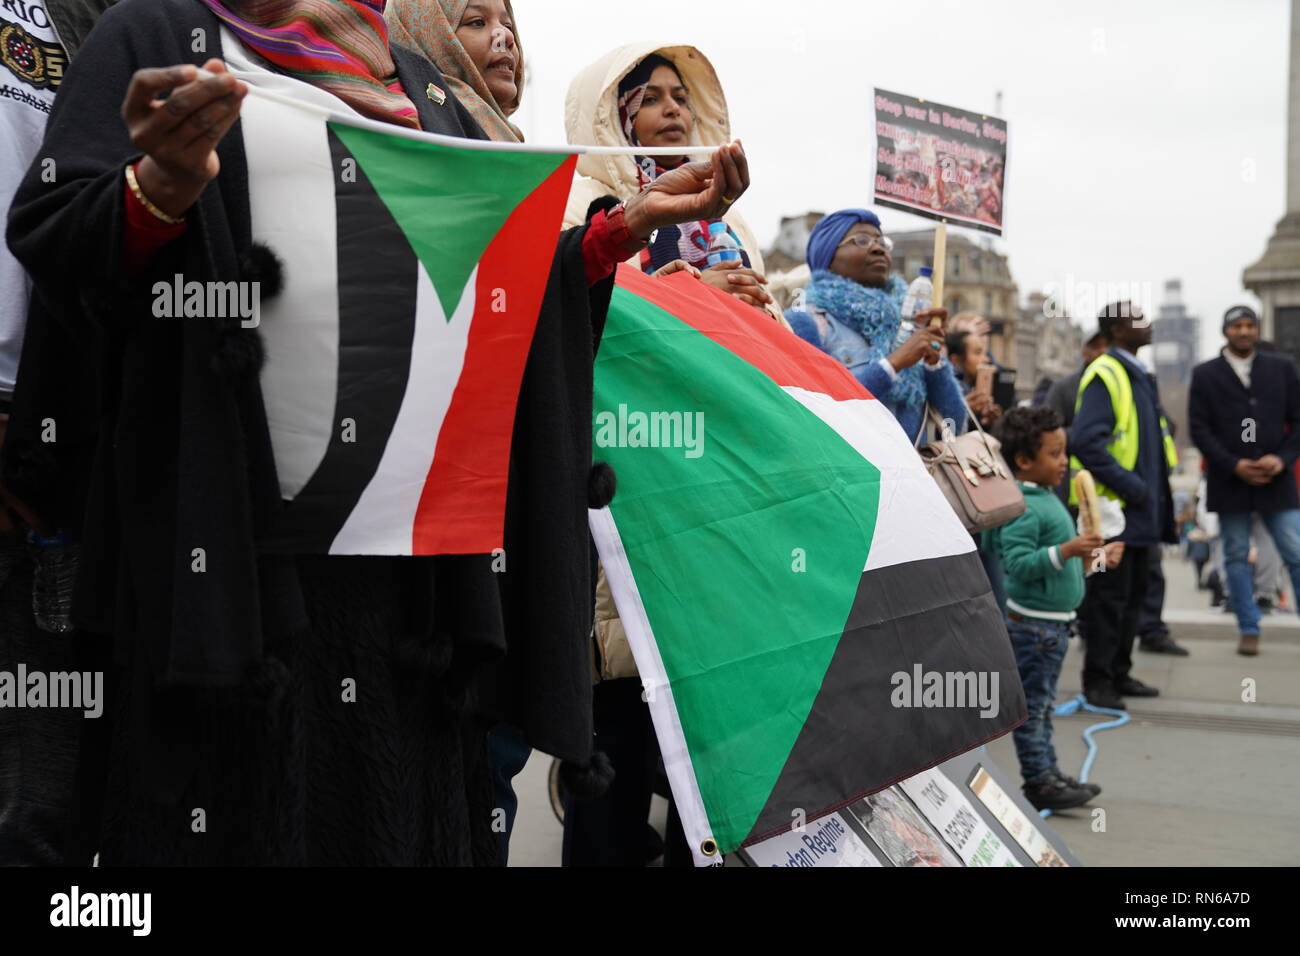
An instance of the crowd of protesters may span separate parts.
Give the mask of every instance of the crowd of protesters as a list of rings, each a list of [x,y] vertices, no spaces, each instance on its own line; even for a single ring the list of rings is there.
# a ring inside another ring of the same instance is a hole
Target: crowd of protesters
[[[779,309],[754,235],[735,205],[749,186],[748,158],[729,130],[726,97],[710,61],[694,47],[633,44],[609,52],[575,75],[564,109],[571,144],[682,149],[681,156],[582,155],[570,197],[516,419],[506,537],[511,571],[499,575],[486,556],[399,558],[262,554],[257,541],[280,505],[258,372],[263,356],[255,330],[147,319],[141,303],[159,275],[262,282],[283,309],[310,309],[312,296],[255,241],[250,186],[259,158],[239,120],[249,77],[274,78],[279,93],[402,127],[469,138],[521,142],[513,117],[526,90],[521,30],[508,0],[49,0],[25,5],[24,37],[67,70],[11,72],[30,89],[0,101],[8,246],[0,252],[0,496],[0,667],[107,673],[107,719],[84,723],[59,710],[5,713],[0,743],[0,863],[101,864],[504,864],[517,800],[513,783],[535,747],[563,758],[566,865],[690,864],[674,807],[664,841],[647,827],[651,796],[662,787],[657,742],[621,621],[586,535],[586,508],[607,503],[613,480],[590,461],[591,366],[617,264],[630,261],[654,276],[686,271],[842,362],[918,441],[931,422],[995,429],[1027,502],[1024,516],[976,541],[1014,643],[1031,716],[1015,734],[1027,796],[1038,807],[1079,806],[1100,791],[1061,772],[1051,742],[1051,711],[1068,638],[1075,625],[1087,641],[1082,685],[1089,703],[1109,709],[1157,691],[1131,676],[1131,652],[1162,543],[1176,540],[1169,476],[1176,460],[1154,380],[1135,357],[1151,327],[1127,302],[1104,310],[1078,373],[1053,385],[1040,408],[1001,408],[987,387],[989,322],[936,306],[902,316],[906,288],[876,214],[852,207],[824,217],[807,243],[809,279],[796,308]],[[1294,579],[1300,582],[1300,518],[1291,471],[1300,440],[1294,368],[1254,350],[1254,313],[1230,313],[1225,356],[1199,368],[1193,388],[1192,436],[1208,460],[1208,508],[1221,514],[1225,572],[1247,654],[1259,650],[1245,567],[1252,512],[1259,514]],[[1108,535],[1076,531],[1069,474],[1086,467],[1124,522]],[[339,674],[361,675],[370,698],[364,722],[329,704]],[[207,573],[189,574],[189,544],[205,541]],[[722,234],[735,257],[710,267],[710,244]],[[1243,415],[1261,421],[1248,446],[1238,434]],[[199,807],[212,828],[199,840],[189,822]],[[1148,650],[1181,653],[1171,637],[1155,635]],[[708,162],[689,160],[698,146],[719,147]],[[58,422],[58,442],[41,441],[49,422]],[[303,225],[280,222],[288,243]]]

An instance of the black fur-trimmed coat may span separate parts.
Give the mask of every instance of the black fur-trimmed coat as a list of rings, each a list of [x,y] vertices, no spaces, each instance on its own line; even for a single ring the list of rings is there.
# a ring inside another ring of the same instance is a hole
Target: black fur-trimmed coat
[[[246,165],[238,123],[218,146],[222,171],[189,213],[186,233],[160,253],[149,272],[129,282],[122,278],[123,167],[137,158],[120,117],[120,105],[133,70],[220,57],[219,22],[198,0],[123,0],[106,13],[75,60],[56,102],[43,147],[11,207],[6,239],[34,279],[35,291],[4,460],[6,483],[49,521],[79,534],[83,546],[73,614],[85,631],[112,638],[131,733],[113,732],[135,761],[131,789],[161,807],[180,800],[210,768],[185,753],[185,733],[205,734],[190,702],[179,715],[159,703],[201,700],[204,693],[227,694],[240,722],[239,700],[277,696],[303,678],[280,660],[317,628],[376,626],[402,632],[368,636],[397,677],[418,680],[413,699],[485,726],[501,718],[523,729],[533,747],[582,763],[591,750],[590,650],[591,587],[586,513],[591,452],[591,369],[613,278],[588,289],[581,252],[582,226],[561,236],[522,387],[512,452],[505,544],[509,570],[493,574],[490,556],[349,559],[349,575],[329,558],[296,559],[259,555],[257,538],[281,507],[257,372],[260,352],[255,330],[152,317],[149,294],[156,279],[180,273],[204,281],[267,281],[267,258],[252,247]],[[480,138],[484,135],[453,96],[442,107],[413,94],[425,130]],[[446,85],[431,63],[395,46],[399,76],[408,91]],[[350,616],[345,612],[397,599],[402,613]],[[192,548],[206,551],[206,572],[192,572]],[[195,30],[205,31],[206,49],[193,51]],[[46,158],[54,160],[52,183],[41,175]],[[58,441],[41,441],[53,421]],[[331,608],[309,607],[308,592]]]

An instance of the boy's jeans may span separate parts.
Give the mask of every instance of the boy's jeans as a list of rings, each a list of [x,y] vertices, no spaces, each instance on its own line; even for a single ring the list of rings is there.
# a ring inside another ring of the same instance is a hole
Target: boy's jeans
[[[1255,601],[1254,586],[1248,560],[1252,523],[1250,513],[1231,513],[1219,515],[1223,545],[1225,569],[1230,600],[1238,621],[1238,629],[1241,634],[1260,634],[1260,613]],[[1285,510],[1273,512],[1260,512],[1259,516],[1275,544],[1289,572],[1297,599],[1300,600],[1300,510]]]
[[[1012,732],[1025,784],[1036,783],[1054,773],[1058,764],[1052,742],[1052,726],[1051,715],[1054,708],[1057,685],[1068,646],[1072,625],[1066,622],[1015,620],[1008,617],[1007,624],[1025,694],[1028,716],[1026,722]]]

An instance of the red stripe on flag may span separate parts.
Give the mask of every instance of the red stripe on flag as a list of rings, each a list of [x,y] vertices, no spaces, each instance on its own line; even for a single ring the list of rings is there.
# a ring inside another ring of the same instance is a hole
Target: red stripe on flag
[[[794,387],[825,394],[836,400],[874,398],[843,364],[819,350],[750,305],[683,272],[663,278],[653,278],[628,265],[619,265],[616,285],[658,306],[762,371],[781,387]]]
[[[484,252],[477,275],[475,305],[463,368],[441,430],[413,525],[414,555],[488,553],[503,546],[504,522],[511,442],[520,387],[551,268],[555,245],[546,238],[558,234],[578,157],[570,157],[517,207]]]

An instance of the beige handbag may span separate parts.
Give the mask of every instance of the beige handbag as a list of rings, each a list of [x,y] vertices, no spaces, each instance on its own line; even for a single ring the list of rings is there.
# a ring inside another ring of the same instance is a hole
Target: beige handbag
[[[914,443],[918,447],[930,421],[939,428],[940,439],[918,448],[922,461],[967,530],[976,533],[996,528],[1023,514],[1026,508],[1024,498],[1000,451],[1000,442],[985,432],[974,414],[967,407],[967,414],[978,430],[955,436],[948,423],[940,419],[936,410],[927,405],[927,414]]]

